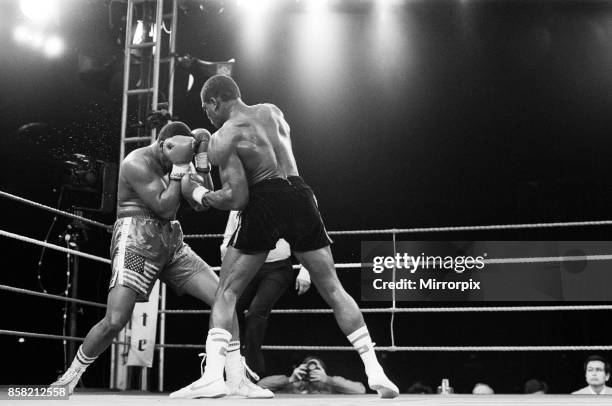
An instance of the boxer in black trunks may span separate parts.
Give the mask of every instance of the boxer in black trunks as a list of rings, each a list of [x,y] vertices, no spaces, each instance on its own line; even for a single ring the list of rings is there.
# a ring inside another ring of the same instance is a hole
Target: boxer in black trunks
[[[385,398],[396,397],[399,393],[397,388],[386,376],[375,355],[373,344],[361,313],[355,301],[343,288],[337,276],[330,247],[331,241],[327,234],[312,190],[299,175],[296,162],[292,151],[289,126],[279,108],[271,104],[246,105],[242,100],[238,85],[228,76],[216,75],[207,80],[201,91],[202,106],[209,119],[218,130],[211,138],[209,143],[203,142],[197,154],[206,154],[212,164],[219,167],[222,186],[220,190],[212,191],[185,178],[182,183],[183,195],[197,205],[225,210],[241,210],[239,225],[230,241],[230,246],[222,262],[219,286],[212,309],[212,324],[206,343],[207,360],[203,377],[181,390],[192,397],[221,397],[227,392],[222,378],[223,364],[237,299],[264,262],[269,250],[273,249],[278,239],[283,238],[289,243],[297,259],[310,272],[312,280],[320,293],[333,310],[338,324],[362,358],[370,387]]]
[[[174,219],[181,200],[181,179],[185,176],[197,180],[199,184],[211,186],[210,174],[203,177],[190,172],[190,165],[197,143],[188,126],[180,122],[172,122],[161,128],[157,141],[152,145],[134,150],[121,162],[118,185],[117,220],[115,224],[111,243],[112,275],[110,283],[105,317],[90,330],[69,368],[54,385],[66,385],[71,394],[85,369],[110,345],[113,339],[130,319],[136,302],[146,301],[157,279],[164,281],[180,294],[187,293],[211,305],[218,285],[218,278],[208,265],[184,243],[180,223]],[[251,385],[245,384],[235,390],[248,397]],[[243,365],[240,359],[232,361],[228,359],[228,368],[230,362],[235,363],[232,370],[237,371]],[[237,322],[233,322],[232,336],[238,337]],[[272,397],[272,393],[265,393],[265,397]],[[261,392],[261,388],[255,387],[255,391]]]

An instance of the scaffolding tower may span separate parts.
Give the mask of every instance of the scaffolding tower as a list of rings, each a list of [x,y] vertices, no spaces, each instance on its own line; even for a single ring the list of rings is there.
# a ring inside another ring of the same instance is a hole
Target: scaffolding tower
[[[173,116],[174,80],[177,18],[177,0],[127,0],[125,37],[120,149],[120,163],[131,150],[150,144],[155,141],[157,134],[156,128],[150,125],[149,118],[163,110],[169,116]],[[113,344],[111,348],[111,360],[110,385],[111,389],[127,389],[129,382],[129,367],[124,362],[130,345]],[[140,371],[140,390],[148,390],[147,367],[142,367]],[[125,328],[118,336],[121,343],[130,339]],[[160,331],[160,343],[164,338],[164,331]],[[159,353],[160,362],[164,355],[163,348]],[[163,383],[163,366],[159,378]],[[160,300],[165,300],[165,294]]]

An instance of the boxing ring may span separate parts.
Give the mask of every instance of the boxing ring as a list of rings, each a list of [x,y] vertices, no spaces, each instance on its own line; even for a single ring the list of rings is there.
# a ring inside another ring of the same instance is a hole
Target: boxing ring
[[[336,406],[396,405],[409,406],[486,406],[490,405],[513,406],[520,404],[526,406],[544,405],[549,406],[574,406],[609,405],[609,396],[576,396],[556,395],[536,396],[514,395],[446,395],[442,396],[428,395],[401,395],[394,399],[380,399],[375,395],[278,395],[273,399],[247,399],[225,398],[208,400],[196,399],[192,400],[170,399],[167,395],[134,393],[127,392],[121,395],[104,392],[83,394],[78,392],[70,397],[70,403],[87,406],[107,406],[111,404],[115,406],[152,405],[166,406],[175,405],[196,405],[205,402],[209,404],[222,404],[226,406],[241,406],[271,404],[291,406],[327,406],[333,403]],[[19,400],[14,402],[15,405],[39,405],[38,401]],[[44,405],[60,405],[67,401],[49,400]]]
[[[390,346],[377,346],[376,350],[382,352],[466,352],[575,351],[612,351],[612,345],[519,346],[404,346],[396,342],[394,330],[395,314],[407,313],[478,312],[567,312],[612,311],[612,305],[507,306],[433,307],[398,307],[394,293],[390,307],[380,308],[362,308],[363,313],[390,314],[389,331]],[[435,396],[429,395],[403,395],[393,400],[384,400],[385,403],[415,405],[498,405],[522,403],[526,405],[561,405],[602,404],[610,401],[604,397],[550,395],[539,397],[527,397],[519,395],[496,395],[488,396],[454,395]],[[497,225],[339,231],[328,232],[333,236],[354,235],[378,235],[391,236],[395,248],[398,235],[466,231],[513,230],[525,229],[605,226],[612,226],[612,220],[592,221]],[[148,394],[127,392],[120,394],[85,392],[77,392],[71,399],[77,400],[78,404],[91,405],[107,404],[110,400],[114,405],[187,403],[191,401],[169,399],[165,394]],[[159,392],[163,392],[165,350],[192,349],[203,349],[205,344],[165,343],[165,318],[177,314],[208,314],[211,310],[179,309],[166,309],[166,285],[162,285],[159,314],[159,343],[155,346],[158,353]],[[381,401],[374,395],[334,395],[330,396],[316,395],[277,395],[276,399],[266,401],[292,405],[304,404],[315,405],[329,404],[332,400],[337,406],[352,404],[367,404]],[[0,236],[62,252],[88,260],[110,264],[108,259],[0,229]],[[105,308],[106,304],[69,297],[67,290],[65,295],[56,295],[0,284],[0,292],[40,297],[55,301]],[[106,230],[110,233],[112,226],[0,191],[0,197],[66,217]],[[0,335],[19,336],[39,339],[83,342],[85,338],[41,332],[0,329]],[[352,346],[324,346],[268,345],[263,349],[277,351],[354,351]],[[315,308],[311,309],[275,309],[272,313],[295,314],[332,314],[331,309]],[[223,234],[186,234],[184,239],[219,239]],[[254,400],[225,398],[217,401],[237,405]],[[360,269],[362,263],[336,263],[337,268]],[[584,259],[584,257],[545,258],[553,262]],[[611,260],[612,255],[603,255],[593,260]],[[514,262],[529,261],[529,258],[516,258]],[[113,345],[126,346],[130,344],[116,341]]]

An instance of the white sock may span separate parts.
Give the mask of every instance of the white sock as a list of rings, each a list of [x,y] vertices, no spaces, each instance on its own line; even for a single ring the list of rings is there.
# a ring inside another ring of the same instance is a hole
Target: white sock
[[[382,369],[377,359],[372,341],[370,335],[366,326],[365,325],[347,336],[347,337],[353,346],[359,353],[364,365],[366,373],[369,377],[370,373],[381,371]]]
[[[209,330],[206,342],[206,365],[204,374],[207,378],[218,379],[218,378],[223,379],[223,373],[229,341],[231,338],[231,334],[229,331],[219,328],[213,328]]]
[[[70,368],[75,369],[85,369],[97,359],[97,357],[89,357],[85,355],[82,349],[82,344],[78,349],[77,353],[72,363]]]
[[[241,374],[242,370],[242,362],[240,350],[240,340],[229,341],[225,363],[225,369],[226,377],[227,381],[236,381],[242,378]]]

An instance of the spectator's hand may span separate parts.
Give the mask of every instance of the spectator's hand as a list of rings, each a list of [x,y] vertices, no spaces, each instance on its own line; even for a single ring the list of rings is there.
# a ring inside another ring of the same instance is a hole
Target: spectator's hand
[[[308,291],[311,285],[310,275],[306,269],[302,266],[298,275],[296,279],[295,285],[295,289],[297,290],[298,295],[302,295]]]
[[[310,370],[310,381],[315,382],[327,383],[328,377],[324,369],[314,369],[314,370]]]
[[[306,364],[302,364],[295,368],[292,374],[289,379],[289,382],[293,383],[294,382],[299,381],[304,379],[308,372],[307,369]]]

